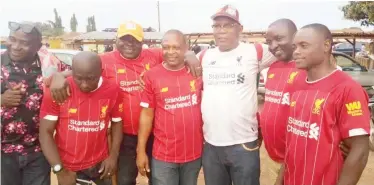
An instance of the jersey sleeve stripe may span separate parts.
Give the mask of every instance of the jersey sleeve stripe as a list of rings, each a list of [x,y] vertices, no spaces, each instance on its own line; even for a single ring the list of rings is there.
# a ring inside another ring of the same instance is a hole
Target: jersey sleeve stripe
[[[122,118],[118,117],[116,118],[112,118],[112,122],[118,122],[122,121]]]
[[[51,121],[57,121],[58,120],[58,116],[51,115],[47,115],[42,119],[45,119]]]
[[[140,106],[145,108],[149,108],[149,103],[143,102],[142,103],[141,101]]]
[[[362,128],[357,128],[349,130],[349,137],[359,136],[364,135],[369,135],[369,133]]]

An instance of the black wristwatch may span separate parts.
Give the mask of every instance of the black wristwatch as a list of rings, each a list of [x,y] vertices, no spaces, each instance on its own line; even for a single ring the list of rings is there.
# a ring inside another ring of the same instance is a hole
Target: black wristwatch
[[[52,172],[55,174],[60,172],[64,169],[63,168],[61,164],[57,164],[53,166],[52,167]]]

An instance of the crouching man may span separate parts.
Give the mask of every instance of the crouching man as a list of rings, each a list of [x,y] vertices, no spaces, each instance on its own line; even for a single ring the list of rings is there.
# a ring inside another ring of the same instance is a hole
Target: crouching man
[[[97,54],[90,52],[81,52],[74,57],[72,67],[73,76],[67,79],[70,87],[71,95],[63,104],[58,104],[53,101],[49,89],[45,92],[40,113],[40,133],[39,138],[43,152],[52,167],[52,171],[57,175],[58,183],[61,185],[90,184],[93,180],[97,185],[110,185],[111,181],[110,177],[116,168],[120,145],[122,138],[122,122],[121,115],[123,111],[123,107],[119,87],[100,76],[102,71],[100,58]],[[111,120],[112,126],[111,132],[112,138],[112,146],[109,152],[107,136],[107,129]],[[53,135],[56,130],[55,140]]]

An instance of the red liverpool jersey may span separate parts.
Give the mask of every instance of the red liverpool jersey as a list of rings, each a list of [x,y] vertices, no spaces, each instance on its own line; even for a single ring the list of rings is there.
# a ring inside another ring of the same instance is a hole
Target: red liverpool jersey
[[[337,183],[343,166],[343,159],[339,144],[346,138],[363,135],[368,135],[370,128],[369,121],[368,98],[364,89],[356,82],[343,72],[336,70],[329,75],[317,81],[311,82],[305,81],[299,84],[292,95],[287,127],[285,166],[285,174],[284,183],[288,185],[332,185]]]
[[[166,69],[163,65],[159,65],[147,72],[144,77],[146,85],[142,98],[141,105],[142,107],[155,109],[154,128],[154,135],[155,137],[153,149],[153,157],[162,161],[176,163],[183,163],[191,161],[201,157],[203,141],[201,107],[201,93],[202,85],[201,80],[195,78],[184,68],[178,71],[171,71]]]
[[[46,90],[41,109],[40,118],[58,122],[56,129],[55,139],[62,162],[64,167],[70,170],[75,171],[86,169],[104,160],[108,155],[107,127],[110,121],[120,122],[123,111],[123,107],[120,89],[114,84],[105,79],[101,79],[98,89],[89,93],[84,93],[80,91],[78,86],[74,83],[71,77],[67,79],[70,84],[71,90],[71,95],[63,105],[57,105],[52,99],[49,89]]]

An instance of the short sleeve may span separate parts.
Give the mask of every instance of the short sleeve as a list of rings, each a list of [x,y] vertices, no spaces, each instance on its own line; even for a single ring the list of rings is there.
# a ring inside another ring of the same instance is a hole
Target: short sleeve
[[[152,82],[150,78],[150,73],[148,72],[149,73],[145,73],[144,78],[145,87],[143,92],[142,93],[141,101],[140,106],[144,108],[154,108],[155,106],[155,95]]]
[[[148,49],[154,54],[154,56],[156,59],[157,63],[161,64],[163,61],[163,53],[161,48],[150,48],[152,49]]]
[[[114,122],[118,122],[122,121],[123,113],[124,112],[123,107],[123,100],[122,93],[120,89],[121,88],[116,88],[116,92],[117,96],[116,96],[113,108],[111,112],[111,120]]]
[[[262,59],[263,60],[259,61],[259,72],[263,71],[262,70],[267,68],[271,66],[270,65],[276,61],[276,59],[274,55],[269,51],[268,46],[269,45],[261,44],[263,49],[263,54]]]
[[[57,121],[59,116],[60,110],[60,106],[56,103],[53,100],[50,91],[50,89],[46,88],[45,88],[41,107],[40,110],[40,117],[41,119],[45,119],[51,121]]]
[[[338,107],[340,107],[340,111],[338,111],[338,124],[342,138],[346,138],[363,135],[368,135],[370,132],[370,113],[368,107],[368,97],[365,91],[361,86],[357,85],[352,85],[345,88],[343,94],[342,100],[340,106],[338,103]]]

